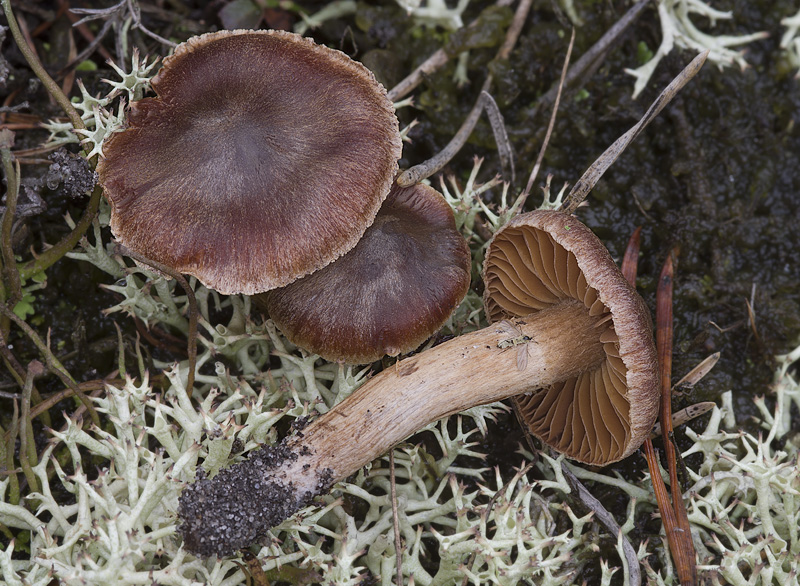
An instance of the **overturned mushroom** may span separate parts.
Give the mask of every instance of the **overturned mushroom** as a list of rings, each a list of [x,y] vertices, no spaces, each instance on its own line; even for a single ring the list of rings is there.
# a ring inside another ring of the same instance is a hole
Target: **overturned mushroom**
[[[550,446],[572,458],[590,464],[601,464],[622,459],[638,447],[651,431],[658,406],[658,389],[651,382],[655,367],[649,315],[640,296],[629,294],[630,287],[610,258],[606,249],[585,226],[570,216],[556,213],[537,212],[516,217],[493,241],[487,253],[484,274],[485,285],[484,306],[490,321],[525,319],[551,307],[576,303],[593,319],[592,336],[603,345],[590,344],[592,353],[579,356],[580,348],[575,347],[575,359],[584,362],[580,372],[517,399],[525,422],[532,433]],[[527,352],[521,346],[517,352]]]
[[[207,33],[180,44],[151,83],[158,96],[132,103],[126,130],[109,137],[97,171],[111,207],[111,227],[116,239],[128,248],[155,261],[191,275],[220,292],[251,294],[282,286],[323,267],[352,248],[372,222],[393,181],[402,147],[394,108],[385,91],[368,70],[341,53],[294,34],[280,31],[238,31]]]
[[[270,316],[290,341],[329,360],[355,364],[369,363],[385,355],[393,356],[413,350],[439,329],[466,294],[470,281],[470,254],[466,242],[456,228],[452,210],[441,194],[429,186],[418,184],[407,188],[393,187],[373,223],[353,250],[326,267],[287,286],[256,296],[256,302],[264,305]]]
[[[506,282],[513,294],[498,301],[486,299],[490,317],[510,317],[477,332],[466,334],[402,361],[374,377],[337,406],[280,445],[266,447],[211,479],[202,478],[186,488],[180,499],[181,532],[188,550],[203,556],[224,555],[245,546],[340,479],[344,478],[427,424],[470,407],[525,393],[542,397],[538,404],[552,403],[550,391],[563,380],[606,377],[582,374],[597,371],[609,362],[619,383],[610,408],[605,399],[584,398],[595,390],[581,386],[565,399],[557,398],[552,425],[573,425],[560,436],[539,433],[540,437],[573,459],[602,466],[631,454],[647,436],[656,417],[659,399],[655,353],[647,310],[596,237],[575,218],[560,212],[538,211],[518,217],[497,234],[488,252],[484,270],[489,288],[500,290],[499,281]],[[610,409],[618,416],[608,433],[617,435],[610,442],[588,418],[603,418]],[[530,307],[529,314],[516,318],[518,307]],[[581,417],[565,418],[570,409]],[[528,235],[529,224],[537,232]],[[555,302],[544,308],[543,301]],[[541,414],[534,409],[537,422]]]

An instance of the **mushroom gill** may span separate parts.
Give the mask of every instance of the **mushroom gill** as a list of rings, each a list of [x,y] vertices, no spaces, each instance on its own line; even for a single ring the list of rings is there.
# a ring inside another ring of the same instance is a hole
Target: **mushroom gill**
[[[599,265],[596,256],[608,256],[608,252],[575,242],[574,234],[581,229],[567,221],[558,231],[557,221],[541,227],[535,222],[507,226],[492,243],[485,267],[484,278],[486,283],[485,304],[488,317],[491,321],[527,316],[552,306],[576,300],[593,319],[594,337],[602,344],[603,352],[593,364],[586,364],[578,375],[518,397],[520,411],[530,432],[558,451],[584,462],[615,461],[629,454],[634,423],[631,417],[631,398],[628,393],[628,368],[620,353],[620,341],[612,309],[592,284],[593,265]],[[580,355],[582,348],[575,347],[575,360],[584,360]],[[536,217],[553,218],[545,212]],[[577,244],[575,252],[568,248]],[[565,237],[556,239],[559,233]]]

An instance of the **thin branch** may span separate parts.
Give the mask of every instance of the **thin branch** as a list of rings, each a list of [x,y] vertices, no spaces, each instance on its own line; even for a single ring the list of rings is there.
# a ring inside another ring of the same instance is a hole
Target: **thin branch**
[[[395,102],[412,92],[423,80],[427,76],[444,66],[451,59],[444,47],[436,51],[421,64],[409,75],[391,89],[388,93],[389,99]],[[467,28],[473,27],[478,24],[479,18],[468,24]],[[507,1],[502,0],[496,4],[499,6],[511,4]]]
[[[413,185],[439,171],[457,154],[467,141],[483,111],[486,100],[488,86],[492,76],[488,77],[475,104],[457,132],[446,146],[438,153],[423,163],[414,166],[401,173],[396,181],[399,186],[406,187]]]
[[[32,469],[38,462],[38,458],[33,434],[32,419],[30,414],[31,408],[31,396],[34,378],[46,372],[44,367],[38,360],[34,360],[29,363],[23,393],[19,430],[20,449],[19,454],[19,460],[31,492],[39,492],[37,479]]]
[[[11,0],[0,0],[4,12],[13,37],[18,47],[36,76],[42,83],[70,120],[74,129],[85,129],[85,125],[80,115],[58,85],[46,71],[25,40],[14,15],[11,5]]]
[[[83,215],[72,230],[55,245],[44,251],[35,258],[20,267],[20,277],[24,280],[31,278],[35,274],[45,270],[57,262],[75,247],[91,225],[98,211],[103,192],[102,188],[98,185],[94,189]]]
[[[28,337],[32,341],[39,351],[44,359],[49,371],[55,374],[62,382],[66,386],[72,389],[83,405],[89,412],[93,422],[99,427],[100,423],[99,416],[88,398],[78,386],[75,381],[52,352],[49,347],[29,325],[15,314],[5,303],[0,303],[0,313],[15,323]]]
[[[693,59],[691,63],[665,88],[652,104],[640,121],[618,139],[591,165],[573,187],[561,208],[564,212],[573,213],[606,171],[611,166],[627,147],[679,92],[699,71],[707,58],[710,51],[706,50]]]
[[[671,401],[671,387],[673,320],[672,304],[673,284],[673,272],[672,255],[669,255],[664,263],[657,288],[656,343],[660,366],[662,398],[660,419],[664,436],[664,443],[669,472],[673,514],[675,526],[672,532],[674,537],[668,542],[675,562],[678,577],[682,586],[692,586],[697,583],[696,555],[687,514],[682,495],[681,486],[677,476],[677,459],[673,436]]]
[[[627,563],[629,574],[629,586],[641,586],[641,571],[636,552],[627,537],[622,532],[621,528],[612,515],[602,504],[598,499],[594,497],[569,468],[566,464],[561,462],[561,471],[578,499],[589,509],[594,513],[595,517],[606,529],[612,535],[620,539]]]
[[[560,103],[563,87],[570,61],[575,39],[575,29],[573,26],[570,40],[564,62],[562,67],[562,71],[555,103],[551,115],[547,131],[539,153],[525,188],[518,198],[513,207],[516,209],[521,209],[530,193],[537,176],[553,130],[556,117]]]
[[[396,182],[400,187],[407,187],[413,185],[437,172],[447,164],[464,145],[472,132],[487,102],[492,97],[488,96],[494,78],[489,72],[484,82],[479,95],[471,111],[455,135],[444,149],[432,158],[401,173]],[[497,60],[507,59],[518,39],[523,26],[529,12],[532,0],[522,0],[515,13],[514,19],[506,32],[506,37],[496,56]]]
[[[20,173],[19,162],[14,163],[11,151],[15,134],[7,129],[1,129],[0,134],[0,154],[4,173],[6,177],[6,207],[2,219],[2,226],[0,230],[0,247],[2,253],[5,295],[3,301],[7,301],[12,307],[22,299],[21,282],[19,273],[13,251],[12,242],[12,234],[20,183]]]
[[[586,74],[603,56],[638,17],[651,0],[641,0],[633,6],[587,51],[569,68],[564,82],[568,87],[577,80],[586,78]],[[551,103],[556,99],[558,92],[558,86],[554,85],[551,89],[540,98],[534,107],[531,118],[535,116],[539,108],[544,107]]]
[[[396,485],[395,468],[394,449],[389,451],[390,479],[390,493],[392,509],[396,562],[396,572],[397,586],[403,586],[402,555],[402,551],[397,500]]]
[[[495,100],[488,92],[480,92],[483,99],[483,106],[489,120],[493,133],[497,147],[503,173],[503,179],[513,185],[515,182],[515,168],[513,152],[509,138],[506,129],[503,117]]]

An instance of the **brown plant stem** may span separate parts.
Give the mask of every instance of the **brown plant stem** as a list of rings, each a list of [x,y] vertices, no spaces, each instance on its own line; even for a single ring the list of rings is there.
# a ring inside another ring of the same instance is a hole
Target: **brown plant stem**
[[[487,99],[484,94],[488,95],[493,82],[492,74],[488,73],[474,106],[451,141],[437,154],[429,160],[414,166],[401,173],[396,180],[398,185],[405,187],[413,185],[442,169],[457,153],[466,142],[486,106]],[[531,7],[532,0],[521,0],[505,38],[494,60],[507,60],[518,39]]]
[[[3,169],[6,179],[6,206],[0,229],[0,247],[2,251],[3,271],[3,290],[0,294],[0,301],[7,301],[12,308],[22,299],[21,282],[12,246],[12,233],[19,189],[20,168],[18,162],[14,163],[11,149],[13,145],[14,135],[12,131],[3,128],[0,132],[0,155]],[[7,331],[6,324],[3,324],[2,331]]]
[[[100,419],[90,400],[83,392],[71,376],[52,352],[49,347],[29,325],[25,321],[21,319],[4,303],[0,303],[0,313],[16,324],[28,337],[32,341],[39,351],[44,359],[49,371],[57,375],[65,386],[70,387],[83,405],[87,409],[94,424],[100,426]]]
[[[29,486],[30,492],[39,492],[38,482],[32,468],[38,461],[33,433],[32,419],[30,415],[30,403],[34,377],[44,373],[44,367],[39,361],[33,360],[28,365],[26,380],[23,391],[19,429],[19,437],[20,443],[19,458],[22,469]]]
[[[700,70],[708,57],[710,51],[706,50],[695,57],[673,80],[659,95],[653,102],[638,123],[621,136],[597,158],[574,185],[560,209],[568,213],[573,213],[586,197],[602,176],[630,144],[679,92]]]
[[[673,273],[671,255],[663,267],[657,291],[656,335],[662,390],[661,413],[661,425],[659,431],[664,430],[664,442],[667,449],[672,497],[672,504],[662,477],[658,459],[651,438],[655,433],[645,440],[644,448],[655,496],[668,540],[670,550],[674,558],[682,586],[692,585],[696,583],[696,571],[695,552],[685,507],[683,503],[675,468],[675,454],[672,442],[673,420],[671,409],[671,359],[672,337],[672,277]],[[629,240],[622,263],[622,272],[628,282],[635,286],[641,227],[637,227]]]
[[[637,266],[640,246],[641,226],[638,226],[634,231],[631,236],[625,251],[621,267],[623,275],[628,282],[634,287],[636,286]]]
[[[61,241],[41,253],[34,259],[23,264],[20,268],[20,277],[24,280],[29,279],[34,275],[45,270],[57,262],[75,247],[91,225],[98,210],[103,193],[102,188],[98,185],[94,189],[83,215],[70,233],[63,237]]]
[[[673,441],[673,429],[671,403],[671,378],[673,319],[672,306],[673,284],[672,254],[667,257],[662,269],[657,289],[656,334],[656,346],[659,357],[661,380],[662,396],[660,417],[669,472],[673,515],[676,525],[670,529],[665,523],[670,549],[674,558],[678,577],[682,586],[694,586],[697,582],[696,555],[686,509],[683,500],[681,487],[677,474],[677,465],[676,450]]]
[[[26,41],[18,25],[11,6],[11,0],[0,0],[4,12],[6,16],[9,28],[18,47],[36,76],[43,84],[46,89],[68,117],[74,129],[85,129],[85,125],[80,115],[58,85],[46,71]]]

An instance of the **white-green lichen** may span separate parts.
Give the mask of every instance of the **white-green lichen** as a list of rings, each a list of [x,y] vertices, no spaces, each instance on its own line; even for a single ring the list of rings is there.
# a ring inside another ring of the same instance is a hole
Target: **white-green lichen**
[[[70,122],[49,121],[41,126],[50,132],[47,142],[50,145],[60,145],[80,142],[86,148],[87,158],[102,154],[102,145],[110,135],[122,128],[125,118],[125,104],[140,99],[150,86],[150,82],[157,60],[140,59],[137,51],[134,50],[131,61],[131,70],[127,73],[112,62],[108,63],[118,75],[118,80],[102,80],[110,86],[110,90],[103,97],[95,97],[88,92],[79,79],[77,83],[82,96],[73,99],[73,105],[79,113],[86,129],[74,131]]]
[[[450,3],[455,6],[449,6],[447,0],[396,0],[397,4],[401,6],[405,11],[417,21],[430,26],[441,26],[448,30],[456,30],[464,26],[462,16],[469,4],[471,0],[454,0]]]
[[[713,35],[699,29],[693,20],[695,16],[707,19],[713,28],[717,20],[732,19],[732,12],[717,10],[701,0],[659,0],[658,9],[662,35],[661,43],[652,58],[638,68],[625,70],[636,78],[633,95],[636,98],[646,86],[655,69],[662,59],[676,47],[698,53],[709,50],[708,60],[722,68],[736,63],[742,69],[747,67],[744,52],[732,49],[767,37],[767,33],[761,32],[739,35]]]
[[[781,39],[780,46],[783,50],[791,66],[796,69],[800,70],[800,11],[799,9],[795,15],[782,19],[780,24],[787,28]],[[800,71],[796,74],[800,78]]]

